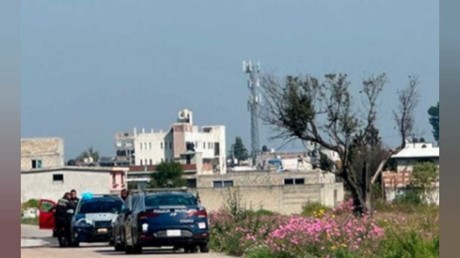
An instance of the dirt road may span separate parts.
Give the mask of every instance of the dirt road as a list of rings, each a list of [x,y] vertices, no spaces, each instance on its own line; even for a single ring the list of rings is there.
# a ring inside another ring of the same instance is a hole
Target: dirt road
[[[152,257],[165,258],[170,257],[181,258],[204,257],[202,258],[213,257],[218,258],[231,257],[217,253],[205,253],[187,254],[180,250],[175,253],[170,249],[145,249],[142,255],[127,255],[123,252],[115,252],[112,247],[102,244],[88,244],[82,243],[80,248],[59,248],[54,238],[50,237],[51,233],[52,232],[40,230],[35,226],[21,225],[21,257],[24,258],[47,257],[53,258],[74,257],[78,258],[95,257],[121,257],[125,256],[146,257]]]

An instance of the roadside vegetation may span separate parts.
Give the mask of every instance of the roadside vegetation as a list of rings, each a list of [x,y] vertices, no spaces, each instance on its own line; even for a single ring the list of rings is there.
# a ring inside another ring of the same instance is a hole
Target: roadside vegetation
[[[32,208],[34,209],[38,209],[38,200],[34,199],[31,199],[21,204],[21,224],[36,225],[38,225],[38,217],[36,218],[25,218],[22,216],[25,211]]]
[[[353,200],[349,199],[333,210],[316,203],[306,203],[300,215],[281,215],[261,209],[257,210],[246,209],[239,195],[230,189],[226,207],[210,214],[211,230],[211,240],[210,247],[216,251],[233,255],[253,258],[336,257],[383,257],[387,258],[406,257],[439,257],[439,207],[422,203],[403,203],[389,204],[380,200],[375,201],[374,213],[372,218],[366,215],[357,217],[354,213]]]

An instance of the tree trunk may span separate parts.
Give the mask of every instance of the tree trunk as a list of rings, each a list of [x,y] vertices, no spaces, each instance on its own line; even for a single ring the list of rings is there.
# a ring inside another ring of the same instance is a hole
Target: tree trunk
[[[354,177],[350,177],[350,171],[346,171],[345,173],[342,173],[344,181],[345,181],[350,188],[353,200],[354,208],[355,213],[360,216],[364,214],[368,211],[366,203],[366,191],[363,191],[363,188],[359,186],[359,185]]]

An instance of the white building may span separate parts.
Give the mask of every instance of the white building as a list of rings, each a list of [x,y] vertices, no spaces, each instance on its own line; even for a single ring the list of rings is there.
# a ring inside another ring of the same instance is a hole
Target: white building
[[[412,171],[414,165],[420,162],[427,161],[435,162],[434,163],[439,166],[439,147],[435,146],[431,143],[407,143],[405,148],[396,154],[391,157],[396,160],[397,166],[397,172],[408,171],[408,172]]]
[[[226,173],[226,149],[225,126],[204,126],[200,127],[193,125],[192,111],[185,109],[179,112],[177,122],[173,124],[168,131],[147,131],[143,130],[139,132],[135,128],[133,133],[134,147],[135,165],[145,166],[158,164],[164,161],[177,161],[186,164],[191,164],[193,159],[202,170],[198,173],[211,173],[215,172],[222,173]]]
[[[21,171],[21,203],[25,202],[31,199],[44,199],[57,200],[63,197],[64,193],[74,189],[80,194],[84,192],[91,192],[95,194],[102,194],[117,193],[122,189],[126,187],[127,168],[105,167],[67,167],[27,170]]]
[[[412,169],[417,163],[429,161],[437,165],[439,170],[439,147],[435,146],[431,143],[407,143],[406,147],[392,157],[396,162],[397,167],[396,171],[386,171],[382,173],[385,190],[385,193],[387,201],[393,201],[397,196],[405,193],[405,189],[410,184]],[[426,193],[426,201],[429,203],[439,204],[439,181],[434,183],[433,189],[430,189],[429,193]]]

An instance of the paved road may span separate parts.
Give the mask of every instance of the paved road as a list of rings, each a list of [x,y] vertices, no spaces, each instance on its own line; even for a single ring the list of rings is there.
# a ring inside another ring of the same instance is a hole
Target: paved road
[[[182,258],[204,257],[202,258],[213,257],[218,258],[231,257],[218,253],[204,253],[188,254],[178,251],[175,253],[169,249],[145,249],[142,255],[127,255],[123,252],[115,252],[111,246],[100,244],[88,244],[82,243],[80,248],[59,248],[55,239],[51,237],[51,232],[46,230],[40,230],[35,226],[21,225],[21,257],[24,258],[47,257],[54,258],[71,257],[69,258],[76,257],[80,258],[87,257],[120,257],[124,256],[147,257],[153,257],[164,258],[169,257]]]

